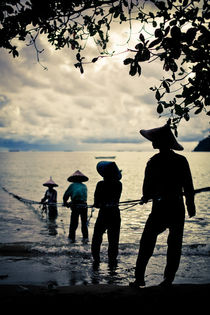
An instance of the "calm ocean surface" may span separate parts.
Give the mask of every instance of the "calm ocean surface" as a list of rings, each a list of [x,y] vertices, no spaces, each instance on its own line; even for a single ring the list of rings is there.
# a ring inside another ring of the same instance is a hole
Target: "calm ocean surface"
[[[121,211],[121,228],[118,263],[117,269],[109,270],[107,255],[107,237],[105,233],[101,253],[101,263],[98,270],[93,270],[90,247],[94,225],[98,214],[97,208],[93,213],[89,227],[89,244],[83,244],[81,235],[80,224],[77,230],[77,240],[75,244],[68,243],[68,235],[70,213],[69,209],[59,206],[57,220],[51,221],[38,205],[30,206],[19,201],[4,191],[2,187],[15,194],[27,199],[38,201],[42,198],[46,189],[42,184],[52,176],[54,181],[58,184],[58,202],[62,202],[62,196],[68,186],[67,177],[78,169],[90,178],[87,183],[88,191],[88,205],[92,204],[96,184],[101,178],[96,169],[96,165],[100,160],[95,159],[95,156],[116,156],[115,161],[122,170],[122,176],[123,191],[120,201],[140,199],[145,166],[147,161],[155,152],[55,152],[0,152],[0,277],[0,284],[15,283],[24,284],[45,284],[52,282],[58,285],[74,285],[86,283],[111,283],[125,285],[134,279],[134,271],[139,245],[139,241],[147,218],[151,209],[151,203],[142,206],[138,205],[132,208]],[[196,195],[196,203],[197,213],[196,217],[189,219],[186,213],[186,219],[181,263],[174,283],[206,283],[210,281],[210,192],[205,192]],[[195,188],[210,186],[210,153],[196,152],[181,153],[186,156],[190,164]],[[148,265],[146,281],[148,285],[156,285],[161,281],[165,265],[167,248],[166,244],[168,232],[166,231],[159,236],[154,254]]]

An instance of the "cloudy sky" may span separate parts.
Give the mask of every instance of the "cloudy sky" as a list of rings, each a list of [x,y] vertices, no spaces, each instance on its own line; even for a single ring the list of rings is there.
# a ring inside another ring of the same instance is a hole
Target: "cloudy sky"
[[[148,88],[157,84],[163,76],[162,66],[157,62],[145,64],[142,69],[142,77],[132,77],[128,75],[129,67],[122,64],[127,55],[123,54],[110,58],[104,58],[93,64],[85,65],[85,72],[82,76],[73,65],[75,61],[73,53],[70,49],[55,51],[43,37],[39,41],[40,49],[44,48],[41,58],[42,64],[48,68],[47,72],[37,63],[34,49],[23,44],[20,50],[20,57],[14,59],[5,49],[0,52],[0,151],[16,148],[24,150],[97,150],[101,151],[130,150],[151,150],[151,144],[140,136],[139,130],[152,128],[163,125],[167,121],[168,117],[159,118],[156,109],[156,103],[153,92]],[[179,140],[187,150],[192,150],[199,140],[207,136],[209,125],[207,115],[201,114],[187,122],[183,121],[179,128]],[[111,42],[115,52],[122,52],[128,47],[133,49],[134,45],[131,41],[128,46],[124,44],[128,35],[126,27],[112,34]],[[98,51],[90,40],[85,56],[87,61],[98,55]],[[135,37],[139,35],[136,30]]]

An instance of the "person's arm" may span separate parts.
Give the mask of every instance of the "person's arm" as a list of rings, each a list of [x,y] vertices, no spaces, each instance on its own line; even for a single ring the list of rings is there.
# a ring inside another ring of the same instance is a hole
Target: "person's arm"
[[[102,189],[101,185],[102,186],[101,182],[98,182],[96,186],[96,188],[94,194],[94,207],[96,208],[100,208],[102,204],[102,197],[101,199],[102,194],[102,190],[101,187]]]
[[[83,200],[85,202],[87,202],[88,190],[86,185],[84,183],[84,187]]]
[[[184,162],[183,179],[183,184],[184,192],[186,203],[187,209],[189,216],[190,217],[191,217],[195,216],[196,212],[196,210],[194,200],[194,189],[192,177],[188,161],[185,159],[184,158]]]
[[[70,185],[67,190],[65,192],[63,196],[63,205],[66,206],[67,204],[67,202],[70,196]]]
[[[121,196],[122,190],[122,183],[119,181],[115,191],[116,193],[116,201],[118,204]]]
[[[43,203],[48,199],[47,195],[47,191],[46,191],[44,196],[41,200],[41,203]]]
[[[154,190],[153,187],[152,170],[152,165],[151,161],[149,161],[146,166],[145,171],[144,179],[143,183],[143,187],[142,189],[143,195],[141,199],[142,204],[147,202],[154,197],[153,194],[154,193],[153,190]]]

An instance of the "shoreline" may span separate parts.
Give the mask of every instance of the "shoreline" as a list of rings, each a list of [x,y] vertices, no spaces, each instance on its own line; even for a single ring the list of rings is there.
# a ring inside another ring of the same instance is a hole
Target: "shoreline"
[[[155,312],[167,313],[180,311],[195,312],[207,311],[209,304],[210,283],[202,284],[192,284],[188,283],[182,284],[175,284],[168,288],[163,288],[159,286],[149,286],[142,289],[135,289],[128,286],[123,286],[107,284],[76,285],[74,286],[56,286],[52,283],[47,286],[41,285],[34,285],[0,284],[0,298],[1,308],[7,310],[12,309],[18,311],[24,312],[24,310],[29,311],[44,309],[57,312],[61,308],[70,309],[76,311],[85,311],[89,310],[91,313],[96,312],[100,313],[116,310],[120,312],[126,310],[133,311],[137,311],[141,314],[151,314]]]

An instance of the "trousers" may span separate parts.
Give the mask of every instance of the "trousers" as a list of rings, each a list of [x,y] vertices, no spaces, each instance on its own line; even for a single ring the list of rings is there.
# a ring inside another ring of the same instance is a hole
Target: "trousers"
[[[81,206],[77,205],[71,205],[71,214],[69,230],[69,238],[73,241],[75,241],[76,231],[78,226],[79,220],[79,216],[81,219],[81,230],[83,237],[83,238],[88,239],[88,232],[87,221],[87,217],[88,209],[86,204],[85,204]]]
[[[104,211],[100,211],[97,219],[95,224],[93,236],[92,240],[91,249],[92,255],[95,261],[100,261],[100,249],[102,242],[103,238],[103,234],[107,231],[108,241],[108,257],[110,261],[115,261],[118,255],[118,250],[120,231],[121,220],[120,215],[119,209],[115,209],[113,214],[105,213],[102,212]]]
[[[137,282],[143,282],[147,265],[149,260],[153,253],[158,235],[164,231],[168,228],[169,232],[167,242],[168,247],[167,250],[167,259],[166,266],[164,272],[164,278],[166,278],[172,282],[178,269],[180,261],[181,255],[182,244],[184,225],[184,218],[181,220],[173,222],[162,222],[155,217],[150,214],[145,226],[140,242],[140,246],[138,255],[136,263],[135,276]]]

